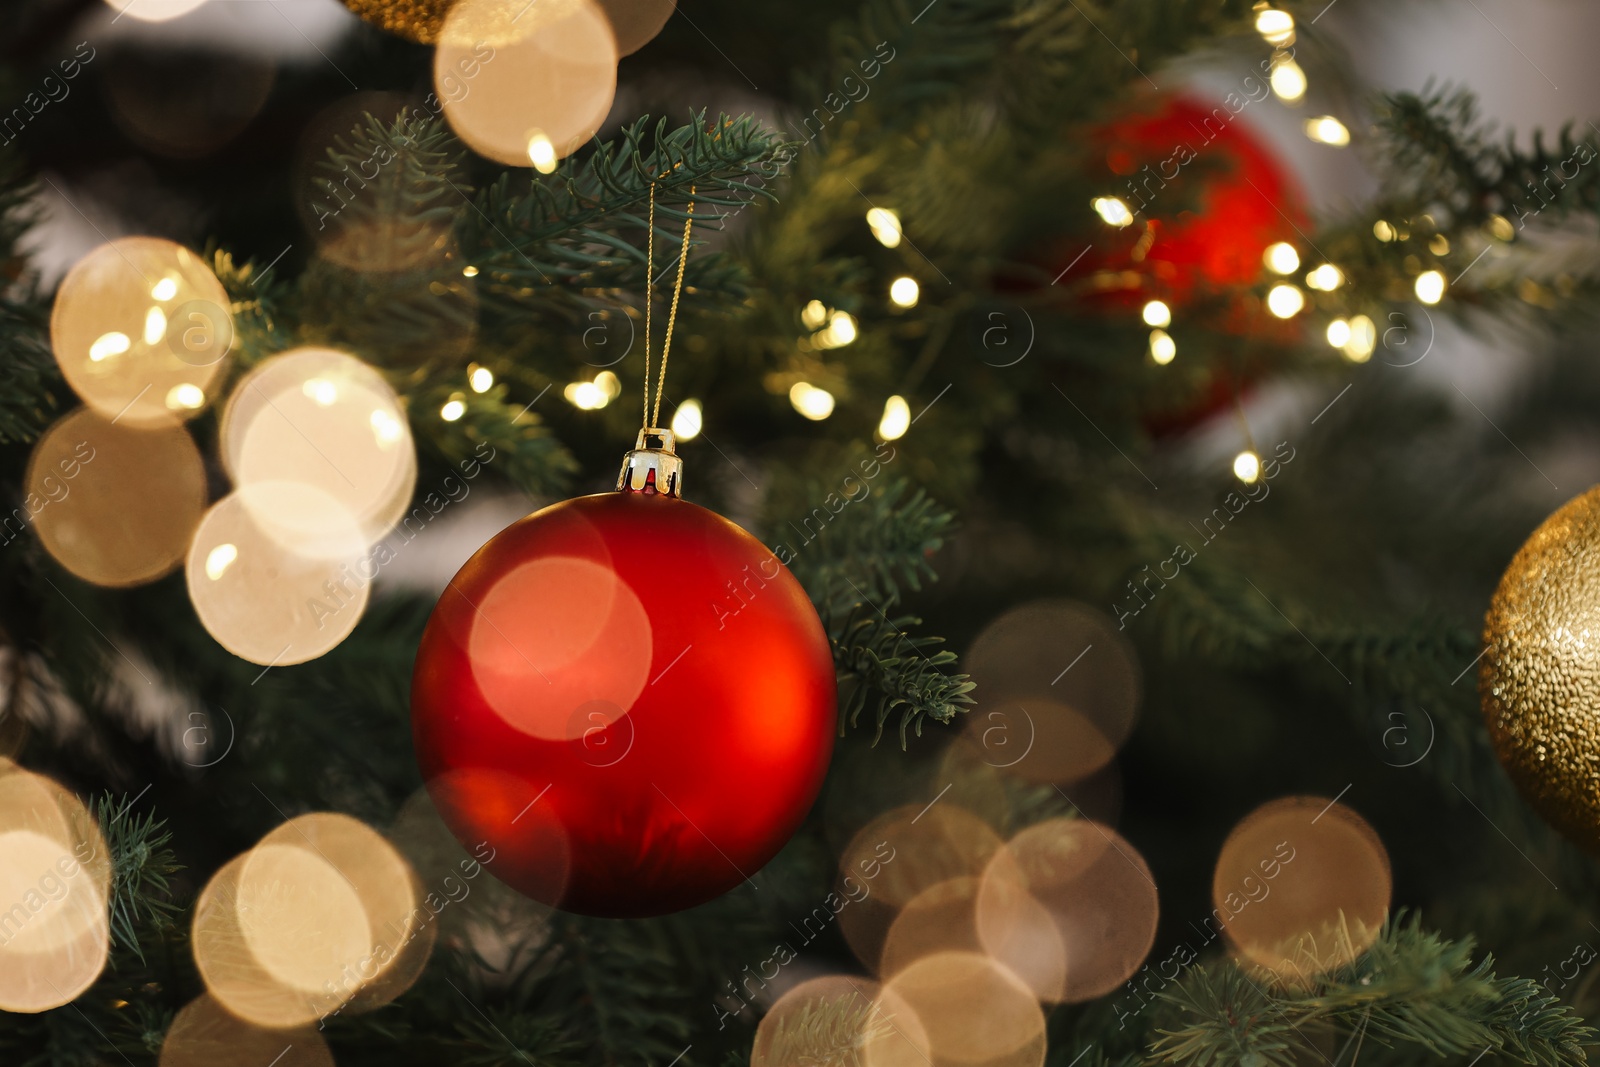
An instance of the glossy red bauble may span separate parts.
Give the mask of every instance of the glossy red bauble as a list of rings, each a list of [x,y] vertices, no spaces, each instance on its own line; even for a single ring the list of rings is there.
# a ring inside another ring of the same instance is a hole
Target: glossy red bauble
[[[711,900],[754,874],[780,849],[804,818],[821,787],[836,731],[836,682],[828,640],[804,590],[767,548],[733,522],[676,497],[628,491],[579,498],[548,507],[509,526],[478,551],[444,591],[422,637],[413,677],[413,730],[417,757],[435,803],[454,833],[497,877],[534,898],[576,913],[615,917],[660,915]]]

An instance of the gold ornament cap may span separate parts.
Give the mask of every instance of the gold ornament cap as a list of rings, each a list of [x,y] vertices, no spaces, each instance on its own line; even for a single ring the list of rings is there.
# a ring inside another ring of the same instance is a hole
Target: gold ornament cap
[[[617,490],[658,494],[676,498],[681,496],[682,461],[675,453],[675,438],[671,430],[660,428],[643,428],[639,432],[635,449],[626,453],[617,483]]]

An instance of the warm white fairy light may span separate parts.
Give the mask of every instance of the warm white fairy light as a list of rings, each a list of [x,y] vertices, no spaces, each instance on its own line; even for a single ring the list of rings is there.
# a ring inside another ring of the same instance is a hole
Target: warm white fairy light
[[[1306,277],[1306,285],[1314,290],[1325,291],[1333,291],[1344,283],[1344,274],[1332,264],[1324,263],[1308,273]]]
[[[1329,345],[1334,348],[1342,349],[1350,342],[1352,335],[1351,325],[1346,319],[1340,318],[1329,323],[1326,332],[1326,338]]]
[[[789,391],[789,397],[792,405],[798,413],[810,420],[817,421],[827,418],[833,412],[835,401],[832,394],[807,382],[802,381],[794,384]]]
[[[1267,308],[1273,315],[1281,319],[1290,319],[1304,307],[1304,295],[1297,287],[1284,283],[1273,286],[1267,296]]]
[[[1296,249],[1287,242],[1277,242],[1267,247],[1263,253],[1263,261],[1269,270],[1282,275],[1292,274],[1299,267],[1300,258]]]
[[[1275,94],[1285,103],[1296,103],[1304,97],[1307,89],[1307,80],[1305,74],[1292,58],[1286,57],[1278,61],[1270,76],[1270,84]]]
[[[493,372],[489,368],[473,363],[469,368],[468,380],[471,388],[476,393],[485,393],[493,386],[494,380]]]
[[[1161,329],[1153,329],[1149,337],[1149,351],[1152,359],[1159,365],[1165,365],[1169,363],[1175,358],[1176,352],[1175,342],[1167,332]]]
[[[1171,324],[1171,310],[1165,302],[1158,300],[1151,300],[1145,304],[1142,310],[1142,317],[1145,324],[1154,327],[1165,327]]]
[[[673,415],[670,428],[678,441],[688,441],[699,435],[703,426],[703,411],[700,402],[694,399],[688,399],[678,406]]]
[[[462,268],[462,275],[469,278],[475,277],[478,275],[479,271],[477,267],[473,265],[468,265]]]
[[[331,407],[338,399],[338,388],[335,383],[325,378],[315,377],[307,379],[302,385],[301,391],[308,398],[321,407]]]
[[[885,441],[897,440],[906,433],[911,423],[911,415],[908,403],[902,396],[896,395],[888,397],[878,429],[878,436]]]
[[[615,399],[620,396],[621,390],[620,380],[616,374],[608,370],[604,370],[597,374],[593,383],[601,390],[607,401]]]
[[[1133,215],[1128,207],[1121,199],[1114,197],[1098,197],[1091,201],[1091,206],[1106,224],[1119,228],[1125,227],[1133,222]]]
[[[213,547],[207,555],[204,565],[204,570],[208,578],[213,581],[220,580],[229,568],[238,558],[238,548],[232,543],[223,543]]]
[[[1350,143],[1350,133],[1347,127],[1338,119],[1330,115],[1325,115],[1305,120],[1304,129],[1307,137],[1314,142],[1336,147],[1343,147]]]
[[[1258,455],[1252,450],[1247,449],[1237,454],[1233,461],[1232,468],[1234,475],[1242,482],[1246,484],[1254,484],[1260,476],[1260,460]]]
[[[557,169],[558,159],[552,140],[542,131],[535,131],[528,141],[528,156],[534,168],[542,174],[551,174]]]
[[[808,329],[813,330],[820,329],[827,321],[829,312],[826,306],[819,300],[813,299],[805,305],[801,312],[801,323]]]
[[[151,294],[152,299],[162,302],[170,301],[176,294],[178,290],[178,279],[170,275],[160,280],[152,287]]]
[[[874,236],[880,243],[889,248],[897,247],[902,240],[903,232],[900,218],[897,212],[891,209],[873,207],[866,214],[866,221]]]
[[[1431,305],[1439,303],[1445,293],[1446,283],[1443,274],[1435,269],[1424,272],[1417,277],[1414,284],[1414,290],[1418,299],[1425,304]]]
[[[1380,219],[1373,224],[1373,234],[1379,241],[1387,243],[1396,240],[1398,236],[1397,232],[1393,225],[1387,221]]]
[[[916,280],[908,276],[900,276],[893,281],[890,288],[890,299],[897,306],[903,308],[912,308],[918,303],[920,296],[920,286]]]
[[[1255,23],[1256,30],[1268,43],[1281,47],[1293,42],[1295,35],[1295,22],[1289,12],[1280,9],[1266,8],[1258,12]]]
[[[461,399],[451,399],[440,408],[440,416],[443,421],[452,422],[459,420],[464,414],[466,410],[466,404]]]
[[[191,411],[198,410],[205,405],[205,392],[199,387],[191,383],[180,383],[169,390],[165,400],[166,406],[169,410],[178,411]]]
[[[125,353],[131,348],[131,340],[125,333],[114,331],[102,335],[93,342],[89,349],[89,357],[92,362],[100,362],[108,358]]]
[[[165,336],[167,328],[167,319],[164,311],[159,306],[152,306],[147,310],[143,334],[143,339],[146,345],[154,345],[159,343]]]
[[[1346,358],[1353,363],[1365,363],[1375,350],[1377,339],[1376,327],[1372,319],[1364,315],[1356,315],[1349,322],[1350,337],[1341,348]]]
[[[857,320],[847,312],[834,310],[829,313],[826,327],[814,336],[813,340],[817,347],[824,349],[833,349],[846,346],[854,342],[858,335]]]

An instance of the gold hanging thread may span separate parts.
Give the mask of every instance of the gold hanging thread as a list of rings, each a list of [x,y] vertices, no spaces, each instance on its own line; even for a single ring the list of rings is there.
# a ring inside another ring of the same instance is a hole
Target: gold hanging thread
[[[653,407],[650,398],[650,378],[652,325],[655,283],[654,267],[655,201],[655,181],[650,184],[648,220],[645,362],[643,382],[642,428],[649,429],[657,424],[670,350],[685,272],[693,219],[695,186],[691,186],[677,271],[662,352],[660,368]]]

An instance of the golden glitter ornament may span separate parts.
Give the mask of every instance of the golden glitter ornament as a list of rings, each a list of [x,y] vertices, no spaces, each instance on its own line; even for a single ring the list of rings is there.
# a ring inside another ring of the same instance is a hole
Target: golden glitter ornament
[[[341,0],[346,7],[364,20],[392,33],[423,44],[435,44],[447,14],[456,0]]]
[[[1564,504],[1539,527],[1517,553],[1502,578],[1486,617],[1479,688],[1486,724],[1499,759],[1523,796],[1552,826],[1590,852],[1600,855],[1600,656],[1600,486]]]

